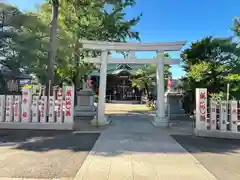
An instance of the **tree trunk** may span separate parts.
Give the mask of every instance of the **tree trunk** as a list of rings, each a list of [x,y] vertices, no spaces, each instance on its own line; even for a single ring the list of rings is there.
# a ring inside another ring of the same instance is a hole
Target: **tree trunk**
[[[78,72],[80,64],[79,60],[79,56],[77,55],[79,50],[79,46],[78,39],[75,43],[74,47],[74,51],[72,57],[73,55],[73,65],[75,66],[77,71],[75,75],[74,80],[73,80],[75,88],[80,88],[81,84],[81,82],[79,80],[78,75],[79,77],[79,72]]]
[[[56,53],[57,47],[56,43],[57,35],[58,22],[59,4],[59,0],[52,0],[52,20],[50,26],[50,40],[49,44],[50,44],[48,57],[49,61],[48,64],[48,80],[46,88],[46,91],[47,95],[52,95],[53,93],[54,75],[54,68]]]
[[[144,82],[145,89],[147,94],[147,106],[149,106],[150,108],[151,104],[150,95],[149,88],[146,82]]]
[[[77,77],[74,77],[73,79],[73,83],[75,88],[74,95],[74,108],[77,104],[77,88],[78,90],[77,83]]]
[[[149,100],[150,95],[149,90],[147,83],[144,83],[145,88],[147,95],[147,99]]]

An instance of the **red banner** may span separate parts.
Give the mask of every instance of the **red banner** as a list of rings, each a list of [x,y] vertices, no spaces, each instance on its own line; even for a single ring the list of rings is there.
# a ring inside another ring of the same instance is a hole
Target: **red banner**
[[[168,89],[171,89],[172,87],[172,79],[168,79]]]

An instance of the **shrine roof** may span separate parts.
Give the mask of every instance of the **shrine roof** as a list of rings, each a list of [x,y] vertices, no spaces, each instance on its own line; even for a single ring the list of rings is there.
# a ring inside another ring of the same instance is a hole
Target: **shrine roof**
[[[108,64],[107,74],[118,74],[123,71],[127,71],[132,74],[134,74],[136,71],[144,66],[143,64],[131,64],[133,65],[125,64]],[[100,74],[99,72],[95,71],[93,72],[89,75],[95,76],[99,76]]]
[[[27,74],[19,69],[20,70],[15,70],[15,71],[10,68],[7,66],[0,64],[0,73],[3,77],[7,78],[20,79],[31,79],[31,77]]]

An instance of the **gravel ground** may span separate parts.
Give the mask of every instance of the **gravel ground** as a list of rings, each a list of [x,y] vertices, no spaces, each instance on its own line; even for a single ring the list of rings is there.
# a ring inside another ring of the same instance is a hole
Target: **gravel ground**
[[[144,104],[112,104],[106,103],[105,112],[105,114],[127,114],[136,112],[141,113],[148,112],[150,111],[149,107],[148,107]]]
[[[14,133],[10,135],[7,133],[0,133],[0,178],[8,177],[9,178],[35,178],[50,179],[54,178],[69,179],[73,179],[87,156],[89,152],[95,143],[100,134],[96,133],[86,133],[72,134],[72,132],[67,132],[63,133],[59,132],[53,133],[54,132],[31,133],[24,132]]]
[[[240,164],[240,141],[238,140],[221,139],[209,138],[203,138],[191,136],[178,135],[171,136],[188,151],[210,172],[217,178],[220,180],[240,180],[240,170],[239,172]]]

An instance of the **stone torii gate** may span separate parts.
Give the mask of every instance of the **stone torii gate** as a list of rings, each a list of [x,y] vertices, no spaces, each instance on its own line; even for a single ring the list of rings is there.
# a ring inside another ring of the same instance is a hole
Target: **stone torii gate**
[[[157,80],[157,107],[156,116],[153,121],[154,126],[160,126],[167,127],[169,122],[165,116],[164,87],[164,64],[179,64],[181,60],[177,59],[172,59],[164,57],[164,51],[179,51],[186,43],[186,41],[174,42],[152,43],[131,43],[111,42],[95,41],[81,40],[80,42],[82,45],[83,49],[101,51],[101,57],[95,58],[89,58],[85,59],[86,62],[97,63],[101,63],[100,70],[100,83],[99,88],[98,109],[96,118],[92,122],[93,124],[104,125],[109,124],[109,122],[105,116],[104,112],[105,110],[106,85],[107,65],[108,63],[125,64],[157,64],[156,72]],[[157,53],[157,56],[152,58],[135,58],[135,52],[143,52],[148,50],[149,52],[154,51]],[[114,58],[110,55],[108,55],[110,51],[116,51],[129,52],[129,56],[126,58]]]

